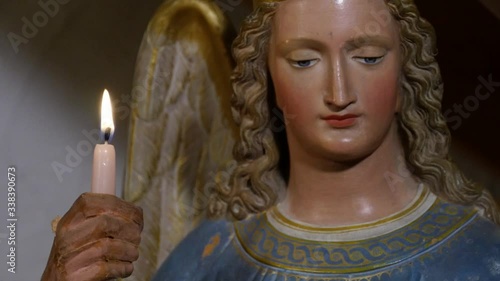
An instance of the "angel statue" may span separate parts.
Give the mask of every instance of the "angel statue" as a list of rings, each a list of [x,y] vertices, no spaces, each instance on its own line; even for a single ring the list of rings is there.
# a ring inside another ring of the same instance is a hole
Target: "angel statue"
[[[331,281],[350,280],[500,280],[500,214],[489,192],[466,178],[451,160],[449,154],[450,134],[441,111],[443,86],[437,61],[434,29],[420,14],[412,0],[255,0],[253,12],[245,19],[232,47],[235,68],[229,79],[230,60],[224,50],[224,16],[215,4],[201,0],[173,0],[165,3],[150,23],[142,44],[135,84],[138,90],[132,121],[125,201],[110,195],[82,194],[59,223],[43,280],[108,280],[132,275],[132,280],[228,280],[327,280]]]

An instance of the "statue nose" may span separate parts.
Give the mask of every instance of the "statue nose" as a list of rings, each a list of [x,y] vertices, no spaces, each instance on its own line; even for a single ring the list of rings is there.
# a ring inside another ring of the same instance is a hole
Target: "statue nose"
[[[346,107],[350,104],[355,101],[354,95],[350,94],[348,86],[349,85],[348,80],[349,78],[340,59],[336,59],[332,61],[330,69],[330,73],[328,76],[328,89],[325,95],[325,101],[328,105],[336,107],[341,109]]]

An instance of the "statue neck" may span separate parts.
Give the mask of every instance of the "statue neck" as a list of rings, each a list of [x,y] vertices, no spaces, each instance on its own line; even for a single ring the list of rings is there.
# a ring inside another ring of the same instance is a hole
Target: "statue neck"
[[[402,210],[415,198],[419,184],[409,172],[403,157],[404,153],[395,128],[382,144],[370,155],[350,166],[319,159],[308,153],[294,153],[292,145],[290,154],[291,162],[289,182],[284,200],[280,204],[280,209],[286,217],[299,221],[315,225],[331,226],[359,224],[377,220],[389,216]]]
[[[415,198],[404,208],[398,212],[376,220],[358,224],[354,224],[330,226],[311,224],[296,220],[285,215],[282,210],[283,205],[279,204],[266,212],[267,219],[274,228],[283,233],[301,239],[328,242],[347,242],[373,238],[383,235],[401,228],[411,223],[420,217],[432,207],[436,203],[437,197],[423,184],[418,185]]]

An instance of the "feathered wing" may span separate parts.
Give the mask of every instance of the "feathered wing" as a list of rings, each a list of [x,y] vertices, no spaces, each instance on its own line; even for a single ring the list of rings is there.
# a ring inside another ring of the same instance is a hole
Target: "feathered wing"
[[[207,203],[208,193],[215,183],[215,173],[231,161],[231,152],[234,140],[234,126],[230,117],[230,100],[231,92],[230,79],[231,65],[229,56],[223,41],[223,34],[227,25],[222,13],[215,4],[200,0],[175,0],[163,3],[150,22],[139,51],[134,81],[128,157],[124,198],[142,207],[144,211],[145,226],[140,247],[140,259],[134,264],[135,269],[131,280],[150,280],[154,273],[171,251],[204,217],[203,211]]]

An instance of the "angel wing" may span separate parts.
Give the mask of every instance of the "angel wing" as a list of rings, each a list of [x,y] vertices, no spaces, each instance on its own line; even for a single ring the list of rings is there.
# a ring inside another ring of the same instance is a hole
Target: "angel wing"
[[[235,131],[230,116],[230,103],[231,89],[230,82],[231,62],[223,40],[228,25],[217,5],[204,0],[172,0],[165,3],[159,8],[149,24],[141,45],[137,61],[133,90],[133,99],[124,198],[142,207],[144,211],[145,226],[140,247],[140,259],[135,264],[134,273],[130,280],[149,280],[171,251],[204,217],[203,210],[207,203],[208,193],[214,184],[215,173],[230,161]]]

